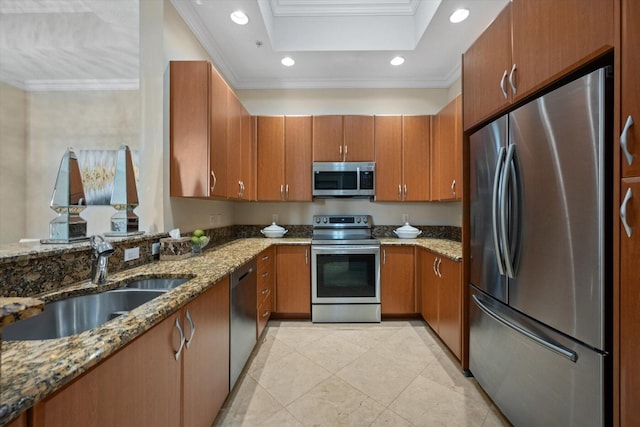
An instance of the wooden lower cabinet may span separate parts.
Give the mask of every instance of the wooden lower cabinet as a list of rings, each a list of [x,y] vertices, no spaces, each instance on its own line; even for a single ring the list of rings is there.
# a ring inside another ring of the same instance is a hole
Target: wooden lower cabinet
[[[225,278],[179,311],[173,314],[60,391],[42,402],[35,405],[32,411],[32,427],[75,426],[192,426],[210,426],[228,393],[229,381],[229,280]],[[180,324],[189,343],[183,347],[179,359],[175,357],[180,345],[180,335],[175,322]],[[187,311],[195,327],[191,329]],[[180,392],[182,382],[184,387],[184,395]]]
[[[381,311],[382,315],[412,314],[416,312],[414,264],[414,246],[381,245]]]
[[[306,316],[310,316],[311,310],[311,296],[310,245],[279,245],[276,249],[276,296],[275,313],[294,314]]]
[[[27,419],[26,412],[24,412],[21,414],[16,418],[7,424],[6,427],[27,427]]]
[[[632,196],[626,204],[626,219],[628,224],[632,229],[632,234],[630,238],[621,224],[620,247],[620,330],[619,334],[620,362],[620,426],[635,426],[640,425],[640,409],[638,405],[640,398],[640,369],[637,362],[640,358],[640,345],[638,341],[640,334],[640,177],[622,179],[621,200],[623,200],[630,188]]]
[[[422,248],[418,248],[418,284],[421,288],[421,313],[425,320],[455,355],[459,359],[461,358],[462,336],[462,287],[461,264]]]
[[[183,412],[184,426],[210,426],[228,395],[229,389],[229,343],[230,289],[228,277],[221,282],[215,285],[186,306],[183,310],[183,321],[184,332],[188,340],[183,350],[183,382],[184,386],[183,403]],[[193,321],[194,329],[191,328],[189,318]]]
[[[273,310],[273,297],[275,285],[275,247],[271,246],[260,253],[257,258],[257,285],[256,289],[257,293],[257,317],[256,321],[257,329],[257,339],[259,339],[270,317]]]

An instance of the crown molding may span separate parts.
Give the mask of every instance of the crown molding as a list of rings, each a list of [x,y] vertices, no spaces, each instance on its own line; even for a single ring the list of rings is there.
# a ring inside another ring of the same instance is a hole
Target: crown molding
[[[96,91],[139,90],[139,79],[85,79],[83,80],[30,80],[23,82],[23,90],[31,92],[54,91]]]

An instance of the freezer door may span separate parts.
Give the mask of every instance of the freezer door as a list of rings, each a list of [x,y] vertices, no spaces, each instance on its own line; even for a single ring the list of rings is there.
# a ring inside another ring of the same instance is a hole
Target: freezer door
[[[471,287],[470,292],[470,371],[506,417],[516,426],[573,426],[580,427],[604,425],[603,380],[604,356],[526,317]]]
[[[605,259],[604,248],[605,207],[609,210],[610,203],[605,202],[604,133],[604,70],[602,69],[572,82],[516,110],[509,115],[509,132],[511,141],[515,146],[514,158],[519,166],[517,176],[520,192],[520,246],[515,257],[515,279],[509,282],[508,304],[543,323],[598,349],[604,349],[603,317],[604,313],[603,295]]]
[[[507,132],[507,117],[503,116],[470,136],[470,282],[501,301],[506,302],[507,296],[506,277],[500,273],[504,263],[499,256],[501,251],[498,221],[499,189],[500,173],[504,163]]]

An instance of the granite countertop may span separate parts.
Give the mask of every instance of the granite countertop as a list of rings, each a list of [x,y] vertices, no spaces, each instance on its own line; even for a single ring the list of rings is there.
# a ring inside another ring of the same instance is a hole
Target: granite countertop
[[[28,341],[4,341],[1,348],[0,385],[0,426],[62,387],[186,304],[227,275],[273,244],[310,244],[310,238],[291,238],[279,239],[250,238],[239,240],[205,251],[203,255],[179,261],[158,261],[111,275],[108,284],[99,286],[83,282],[40,297],[46,302],[77,295],[100,292],[122,286],[133,278],[172,277],[192,277],[188,282],[95,329],[72,336],[57,339]],[[384,238],[380,241],[385,244],[419,245],[456,260],[461,259],[461,243],[436,239],[408,239]]]
[[[20,320],[29,318],[41,313],[44,308],[44,302],[40,300],[32,298],[0,298],[0,328]]]

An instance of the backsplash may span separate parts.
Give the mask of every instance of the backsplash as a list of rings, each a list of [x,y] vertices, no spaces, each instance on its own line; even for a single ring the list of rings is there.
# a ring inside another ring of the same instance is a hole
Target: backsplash
[[[65,246],[49,247],[37,244],[33,245],[16,244],[4,245],[0,253],[0,297],[21,297],[34,296],[68,286],[74,283],[89,280],[91,271],[91,248],[87,242]],[[168,237],[167,232],[128,238],[109,239],[116,251],[109,259],[109,272],[113,273],[146,264],[158,259],[158,255],[151,255],[151,246],[161,238]],[[239,238],[249,238],[262,237],[261,230],[265,225],[236,225],[205,230],[205,234],[212,239],[205,250],[209,250]],[[439,238],[461,242],[461,228],[452,226],[416,226],[424,232],[420,237]],[[312,238],[312,225],[283,225],[288,231],[284,238]],[[396,237],[393,231],[398,225],[378,225],[373,228],[373,237]],[[124,262],[124,249],[140,247],[140,258],[131,261]],[[191,234],[184,232],[184,237]]]

